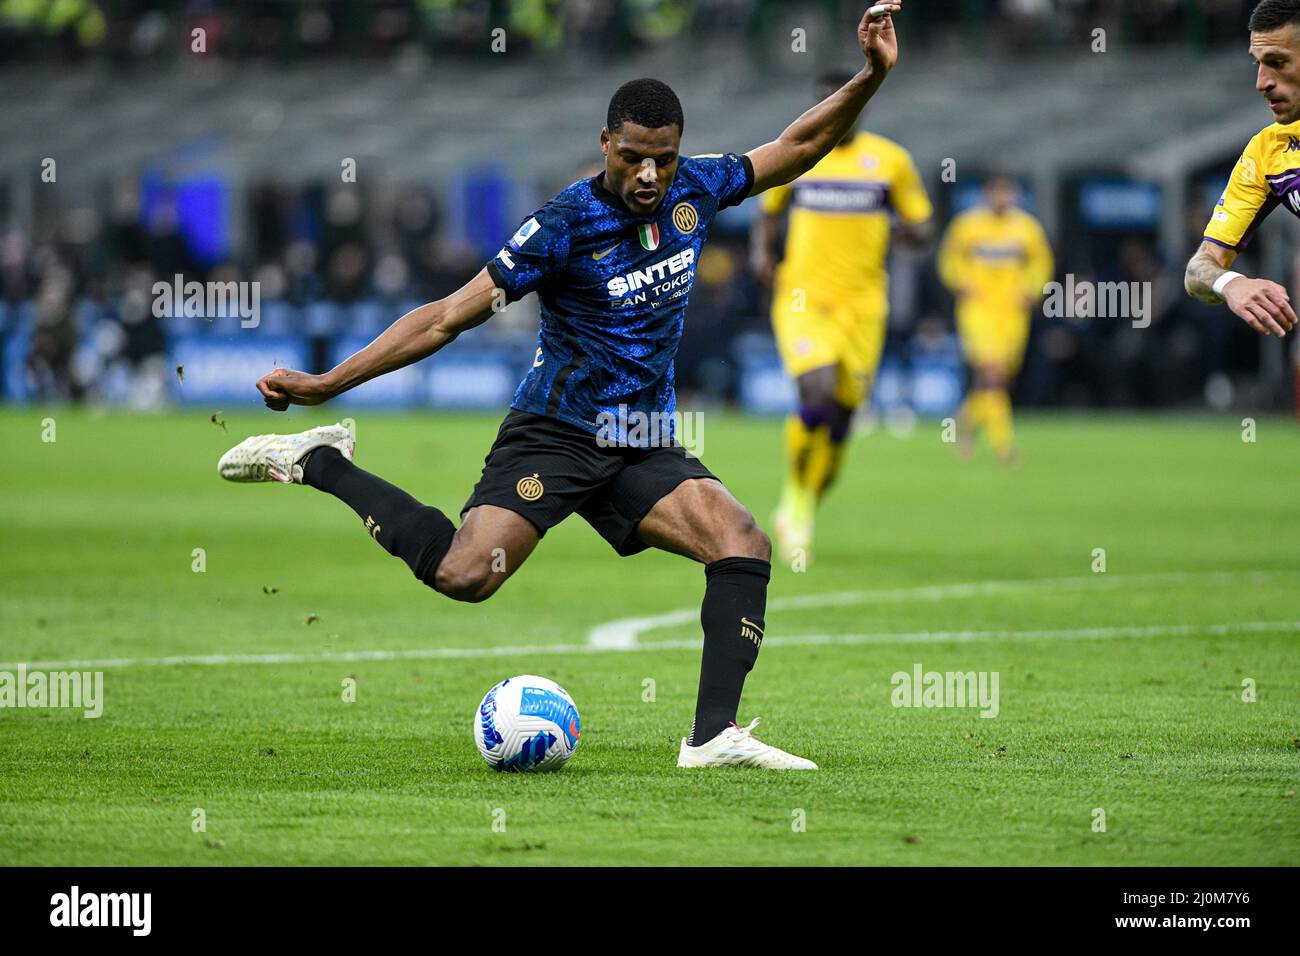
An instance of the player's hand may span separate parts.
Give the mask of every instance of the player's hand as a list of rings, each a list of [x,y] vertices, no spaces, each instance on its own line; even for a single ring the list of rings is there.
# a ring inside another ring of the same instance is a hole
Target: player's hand
[[[769,255],[758,254],[754,256],[751,262],[751,268],[759,285],[764,288],[771,288],[774,279],[775,265],[774,259]]]
[[[1290,304],[1288,291],[1280,285],[1265,279],[1243,277],[1231,279],[1223,288],[1223,297],[1230,310],[1261,334],[1282,336],[1296,326],[1297,318]]]
[[[256,386],[263,397],[267,407],[277,411],[285,411],[291,404],[309,406],[321,404],[333,397],[333,392],[324,377],[281,368],[277,368],[257,381]]]
[[[858,27],[859,44],[871,67],[873,74],[883,75],[888,73],[896,63],[898,55],[898,46],[891,15],[902,10],[902,0],[886,0],[871,6],[864,15]]]

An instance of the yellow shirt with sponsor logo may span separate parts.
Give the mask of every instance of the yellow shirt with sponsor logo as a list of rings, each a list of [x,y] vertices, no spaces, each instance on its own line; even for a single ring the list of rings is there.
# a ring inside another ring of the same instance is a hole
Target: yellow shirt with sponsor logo
[[[1205,240],[1239,251],[1247,245],[1261,222],[1280,204],[1300,217],[1300,121],[1289,124],[1271,124],[1251,139],[1231,173],[1228,184],[1204,232]]]
[[[920,224],[932,217],[932,206],[909,153],[901,145],[875,134],[860,131],[847,145],[836,147],[806,174],[795,182],[768,190],[761,195],[762,211],[774,215],[790,208],[785,254],[777,281],[815,289],[819,295],[853,295],[867,291],[882,292],[887,281],[884,269],[894,214],[907,224]]]
[[[964,289],[970,298],[992,305],[1019,308],[1025,296],[1035,299],[1042,296],[1044,285],[1052,279],[1054,266],[1053,255],[1045,233],[1038,221],[1024,210],[1012,207],[999,216],[981,204],[954,217],[945,234],[939,251],[938,268],[941,279],[950,290]]]

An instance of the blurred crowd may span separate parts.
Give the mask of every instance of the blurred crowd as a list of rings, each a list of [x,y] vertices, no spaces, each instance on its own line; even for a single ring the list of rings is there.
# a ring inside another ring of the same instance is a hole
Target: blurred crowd
[[[570,49],[605,58],[661,43],[690,42],[703,48],[719,37],[743,38],[760,58],[773,42],[787,42],[791,11],[817,21],[859,16],[866,0],[534,0],[278,0],[250,3],[227,0],[6,0],[0,4],[0,62],[96,58],[121,67],[187,55],[193,30],[203,29],[207,51],[224,58],[288,61],[326,57],[383,59],[407,56],[487,56],[492,30],[504,27],[516,50],[555,57]],[[1115,42],[1140,45],[1186,44],[1201,47],[1241,41],[1250,0],[956,0],[926,0],[902,28],[916,44],[987,41],[1014,49],[1087,40],[1101,26]]]
[[[265,180],[242,194],[244,240],[233,255],[198,247],[181,227],[174,198],[165,193],[146,204],[136,181],[121,181],[102,210],[64,210],[38,238],[12,230],[0,235],[0,341],[11,343],[0,376],[26,374],[41,398],[149,403],[165,402],[169,335],[230,333],[233,327],[196,318],[155,316],[153,284],[182,274],[186,280],[259,282],[263,334],[292,334],[316,341],[322,369],[327,338],[341,334],[373,335],[414,305],[446,295],[473,276],[491,254],[454,239],[432,189],[394,186],[377,191],[342,184],[293,187]],[[1058,274],[1072,273],[1076,281],[1150,282],[1154,296],[1149,329],[1121,321],[1039,317],[1035,324],[1017,395],[1024,404],[1055,406],[1226,406],[1233,401],[1233,381],[1249,381],[1261,362],[1257,338],[1221,308],[1208,308],[1188,300],[1182,289],[1182,262],[1161,259],[1153,235],[1077,236],[1057,250]],[[685,395],[727,402],[738,395],[736,344],[770,331],[766,294],[749,269],[747,223],[737,214],[720,222],[701,257],[677,369],[679,387]],[[954,306],[936,275],[933,249],[897,250],[892,259],[890,351],[900,354],[952,340]],[[526,299],[480,330],[485,339],[530,348],[536,321],[535,305]],[[1199,214],[1188,222],[1187,249],[1195,248],[1203,223]]]
[[[20,375],[42,397],[158,403],[167,399],[167,345],[178,335],[207,332],[206,323],[182,316],[156,316],[154,284],[182,274],[188,282],[257,282],[263,307],[263,332],[307,337],[323,367],[329,342],[341,335],[373,335],[409,308],[446,294],[474,275],[508,231],[502,220],[525,210],[511,183],[494,183],[482,195],[501,208],[491,220],[468,194],[443,184],[228,182],[215,205],[188,209],[174,184],[124,172],[121,178],[69,207],[50,206],[16,214],[17,201],[0,181],[0,393]],[[515,53],[556,58],[571,50],[604,59],[663,43],[705,53],[722,38],[751,45],[750,62],[762,63],[788,42],[792,16],[838,22],[860,15],[865,0],[291,0],[252,3],[229,0],[0,0],[0,70],[80,61],[89,75],[181,60],[199,28],[212,55],[244,61],[364,60],[489,56],[491,31],[504,25]],[[1043,318],[1036,322],[1017,397],[1024,403],[1063,406],[1226,405],[1261,366],[1259,343],[1223,311],[1192,304],[1181,291],[1182,262],[1163,259],[1152,234],[1086,235],[1067,225],[1057,247],[1058,271],[1079,281],[1150,281],[1155,293],[1151,329],[1135,329],[1122,322]],[[1098,26],[1107,29],[1109,42],[1199,48],[1240,41],[1252,0],[921,0],[905,24],[912,43],[1033,49],[1086,41]],[[737,342],[770,342],[767,295],[749,270],[744,210],[721,219],[700,261],[677,369],[681,391],[724,400],[737,396]],[[933,248],[892,257],[890,350],[897,355],[952,347],[952,303],[936,277]],[[535,333],[536,307],[526,299],[483,329],[482,335],[526,344]],[[1187,252],[1197,244],[1205,210],[1199,207],[1187,232]],[[208,213],[220,226],[194,229]],[[457,210],[441,208],[453,193],[460,197]],[[30,233],[11,223],[35,223]]]
[[[349,331],[376,331],[407,309],[456,288],[482,268],[483,260],[474,250],[446,239],[432,191],[418,188],[392,189],[369,196],[353,185],[289,187],[269,182],[255,183],[246,194],[242,212],[248,239],[237,256],[214,250],[184,229],[175,193],[164,190],[145,203],[139,182],[125,179],[114,186],[107,207],[59,210],[46,220],[43,234],[32,238],[13,228],[0,237],[0,338],[21,328],[33,328],[27,365],[44,396],[64,398],[96,397],[96,386],[110,369],[124,374],[157,373],[168,335],[206,330],[204,322],[183,316],[155,315],[154,283],[183,276],[185,282],[256,282],[271,319],[263,332],[326,335]],[[306,326],[309,308],[322,302],[337,306],[326,325]]]

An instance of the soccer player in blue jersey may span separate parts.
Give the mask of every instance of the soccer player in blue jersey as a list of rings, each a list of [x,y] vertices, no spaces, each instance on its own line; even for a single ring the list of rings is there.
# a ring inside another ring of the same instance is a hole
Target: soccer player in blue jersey
[[[903,6],[896,0],[869,9],[856,31],[866,63],[852,79],[792,123],[778,138],[749,152],[680,158],[683,111],[673,91],[659,80],[633,80],[614,93],[600,137],[604,172],[573,184],[532,215],[478,275],[455,293],[405,314],[366,347],[323,375],[276,369],[256,383],[269,408],[320,404],[372,378],[424,359],[510,302],[536,291],[542,308],[538,347],[456,528],[446,515],[353,464],[354,438],[341,424],[292,435],[252,436],[222,456],[218,471],[227,480],[297,482],[330,493],[353,508],[379,545],[405,561],[420,581],[456,601],[483,602],[523,564],[547,530],[577,511],[624,557],[655,546],[705,564],[706,589],[701,612],[704,641],[695,719],[679,750],[678,767],[745,765],[774,769],[817,769],[813,762],[765,744],[735,722],[743,685],[762,644],[771,544],[748,510],[695,458],[657,429],[626,428],[629,421],[663,421],[675,408],[673,361],[701,246],[718,211],[804,174],[846,136],[898,57],[891,15]]]

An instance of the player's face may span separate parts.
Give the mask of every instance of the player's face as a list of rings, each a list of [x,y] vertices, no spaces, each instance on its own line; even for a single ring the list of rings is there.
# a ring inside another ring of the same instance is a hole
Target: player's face
[[[985,187],[986,202],[996,213],[1001,214],[1014,205],[1018,197],[1018,189],[1013,182],[1002,179],[996,179]]]
[[[1287,124],[1300,119],[1300,27],[1285,26],[1271,31],[1251,32],[1250,55],[1257,64],[1257,78],[1256,87],[1266,98],[1277,122]]]
[[[620,129],[612,133],[607,129],[601,131],[601,145],[605,158],[606,187],[620,197],[633,212],[640,215],[649,215],[658,207],[675,177],[679,160],[680,130],[676,125],[654,128],[648,128],[625,121]]]

